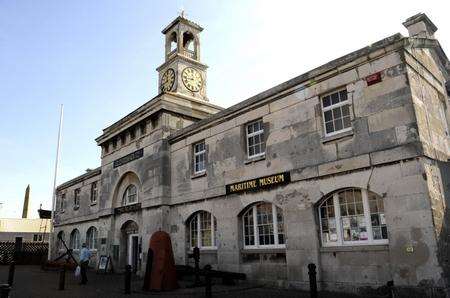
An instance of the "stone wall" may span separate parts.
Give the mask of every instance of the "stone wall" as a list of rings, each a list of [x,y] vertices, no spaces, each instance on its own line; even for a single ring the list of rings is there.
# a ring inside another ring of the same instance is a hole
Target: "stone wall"
[[[431,209],[423,161],[419,158],[383,166],[373,166],[367,169],[313,178],[302,178],[298,176],[293,183],[273,190],[239,195],[225,196],[183,204],[179,204],[171,208],[171,236],[173,240],[176,263],[185,263],[188,249],[186,221],[192,213],[201,210],[209,211],[217,218],[218,232],[218,251],[204,253],[209,258],[216,253],[217,262],[213,262],[214,267],[224,270],[245,272],[250,280],[284,286],[307,288],[308,284],[307,264],[312,262],[318,265],[318,279],[323,289],[350,291],[356,291],[365,286],[379,286],[392,279],[399,286],[412,286],[430,280],[437,284],[442,280],[442,275],[435,253],[437,246],[433,228]],[[389,237],[389,244],[377,246],[320,247],[317,205],[325,195],[346,187],[365,188],[383,197],[385,206]],[[271,202],[282,208],[286,233],[286,248],[250,251],[243,250],[242,240],[242,224],[240,215],[247,206],[260,201]],[[247,254],[260,255],[249,258]]]

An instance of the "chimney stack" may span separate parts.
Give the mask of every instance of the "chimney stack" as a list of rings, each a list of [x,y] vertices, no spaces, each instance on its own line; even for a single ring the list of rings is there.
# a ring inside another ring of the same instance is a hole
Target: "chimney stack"
[[[28,185],[26,189],[24,200],[23,210],[22,217],[23,218],[27,218],[28,214],[29,197],[30,189],[30,185]]]
[[[410,37],[414,37],[434,39],[434,34],[438,29],[428,17],[423,13],[419,13],[407,19],[403,24],[407,29]]]

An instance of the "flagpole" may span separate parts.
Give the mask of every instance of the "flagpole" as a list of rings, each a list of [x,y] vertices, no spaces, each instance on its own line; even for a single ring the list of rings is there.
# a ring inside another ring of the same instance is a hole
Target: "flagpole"
[[[48,253],[48,261],[50,261],[51,255],[51,249],[53,238],[53,231],[54,215],[56,203],[56,189],[57,177],[58,167],[60,148],[62,134],[63,114],[63,104],[61,104],[60,107],[60,114],[59,125],[57,142],[56,159],[55,161],[54,176],[52,194],[52,201],[51,218],[49,238]]]

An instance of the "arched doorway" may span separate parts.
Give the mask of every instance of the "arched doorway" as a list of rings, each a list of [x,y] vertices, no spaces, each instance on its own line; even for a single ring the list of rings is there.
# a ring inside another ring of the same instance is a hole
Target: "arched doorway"
[[[137,223],[131,220],[129,220],[122,225],[121,230],[121,242],[122,252],[121,263],[125,265],[132,265],[132,271],[135,272],[139,270],[140,266],[140,262],[139,255],[140,251],[139,244],[139,231]]]

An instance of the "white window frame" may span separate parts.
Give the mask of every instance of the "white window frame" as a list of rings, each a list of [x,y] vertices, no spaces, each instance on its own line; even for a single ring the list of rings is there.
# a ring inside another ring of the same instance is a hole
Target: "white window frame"
[[[98,231],[96,227],[92,226],[87,230],[86,235],[86,240],[87,248],[94,251],[98,249]]]
[[[250,151],[249,138],[254,137],[258,135],[263,135],[262,138],[262,142],[259,144],[263,144],[265,142],[264,137],[264,126],[262,120],[263,119],[260,119],[256,120],[246,124],[245,126],[246,140],[247,156],[249,159],[258,157],[266,155],[265,154],[265,148],[264,151],[257,154],[250,155]],[[248,127],[259,122],[262,124],[260,125],[261,129],[257,131],[253,131],[252,133],[248,133]]]
[[[266,202],[260,202],[252,206],[242,214],[241,219],[242,223],[243,243],[244,249],[255,249],[278,248],[286,248],[286,239],[285,228],[283,233],[284,237],[284,244],[279,244],[278,224],[277,211],[277,207],[275,204]],[[257,206],[265,203],[271,204],[272,208],[272,222],[273,226],[274,240],[275,244],[268,244],[259,245],[259,237],[257,217]],[[253,220],[253,227],[254,245],[245,245],[245,226],[244,217],[248,212],[252,212]],[[282,209],[280,208],[283,218],[283,225],[284,223],[284,215]]]
[[[135,184],[131,184],[126,187],[128,188],[126,188],[122,198],[122,206],[132,205],[138,203],[138,188]],[[131,187],[134,187],[136,191],[135,194],[135,201],[131,202],[129,200],[130,195],[129,191]]]
[[[82,188],[76,188],[74,191],[74,209],[78,209],[80,206],[81,189]]]
[[[75,251],[80,249],[80,233],[78,229],[76,229],[71,232],[70,237],[69,244],[71,249],[73,249]],[[72,239],[75,238],[76,242]],[[72,244],[76,244],[75,246]],[[77,235],[76,236],[76,237],[73,236]]]
[[[214,215],[211,213],[207,211],[200,211],[191,217],[191,218],[188,223],[189,233],[189,246],[191,250],[195,247],[192,246],[192,232],[191,225],[192,221],[196,219],[197,221],[196,233],[197,239],[197,247],[202,250],[213,250],[217,249],[217,241],[215,233],[216,233],[217,226],[217,221]],[[200,213],[201,213],[204,212],[208,213],[211,217],[211,240],[213,245],[209,246],[203,246],[201,236],[201,218]]]
[[[355,246],[366,245],[385,245],[389,243],[389,239],[373,239],[372,224],[371,220],[370,207],[368,197],[368,193],[366,189],[352,188],[337,191],[332,194],[334,211],[335,213],[336,228],[338,240],[335,242],[324,242],[322,232],[322,219],[320,211],[320,208],[325,201],[320,204],[318,208],[319,221],[320,225],[320,239],[323,247]],[[345,241],[343,235],[342,220],[339,199],[338,194],[342,191],[349,190],[352,189],[361,191],[363,206],[364,215],[365,221],[367,225],[368,240],[352,241]],[[331,199],[331,196],[327,196],[327,200]]]
[[[336,131],[334,131],[331,133],[327,133],[326,126],[325,116],[325,112],[345,105],[349,105],[349,112],[350,120],[352,120],[351,109],[350,111],[351,104],[346,88],[342,89],[336,90],[335,91],[327,93],[321,96],[320,95],[320,100],[322,109],[323,125],[325,136],[329,137],[349,131],[353,130],[352,124],[350,124],[350,127],[344,128],[340,130]],[[324,107],[323,102],[323,98],[328,96],[332,94],[342,92],[340,91],[344,91],[347,92],[347,99],[344,101],[340,102],[336,104],[330,104],[330,106],[326,107]]]
[[[201,174],[206,172],[206,145],[204,140],[199,142],[198,142],[193,145],[193,160],[194,174]],[[203,155],[203,169],[202,169],[198,171],[195,169],[197,169],[196,164],[197,166],[196,157],[201,155],[202,155]],[[197,151],[196,152],[197,145],[201,145],[199,144],[203,144],[203,150]]]
[[[91,195],[90,199],[92,205],[93,204],[97,202],[98,192],[98,188],[97,181],[95,181],[91,183]]]

